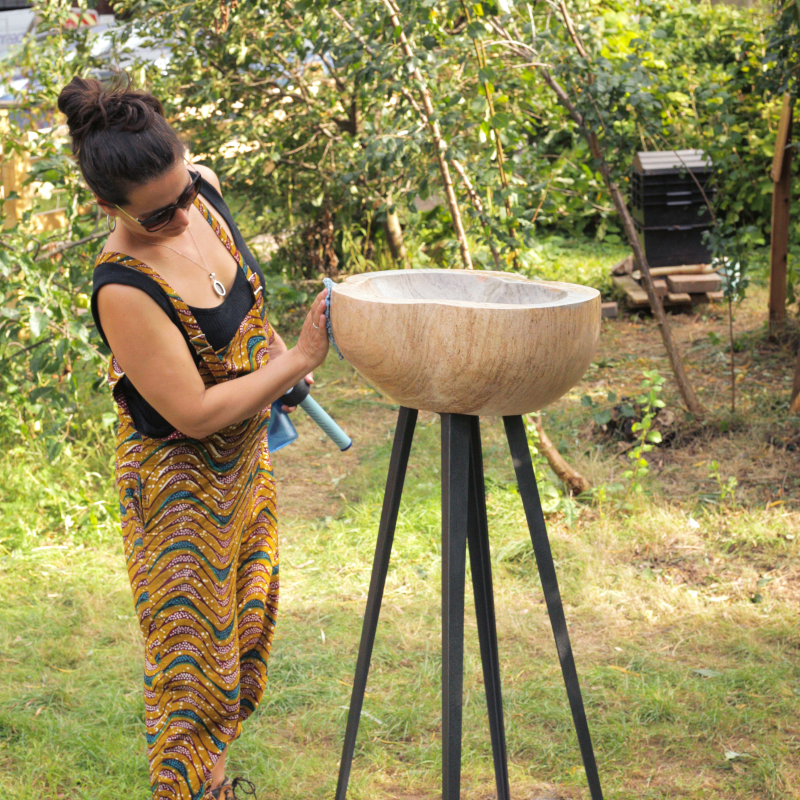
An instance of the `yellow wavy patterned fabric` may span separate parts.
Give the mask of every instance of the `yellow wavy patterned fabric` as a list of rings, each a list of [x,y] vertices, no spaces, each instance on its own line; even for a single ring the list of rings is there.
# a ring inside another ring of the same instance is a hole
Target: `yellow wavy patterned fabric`
[[[210,783],[210,770],[228,743],[240,736],[242,722],[256,709],[263,695],[267,676],[267,663],[276,619],[279,583],[275,484],[267,444],[268,407],[254,417],[198,440],[176,432],[164,439],[150,438],[136,431],[122,395],[116,388],[123,373],[112,355],[108,375],[119,413],[115,473],[119,495],[124,551],[136,609],[145,643],[144,680],[146,731],[152,791],[156,800],[200,800]],[[150,276],[167,292],[200,359],[199,369],[206,386],[233,379],[265,365],[273,332],[265,317],[262,285],[232,242],[198,196],[195,204],[244,271],[256,299],[229,346],[214,352],[186,304],[152,268],[137,260],[118,253],[102,253],[96,264],[115,261]]]

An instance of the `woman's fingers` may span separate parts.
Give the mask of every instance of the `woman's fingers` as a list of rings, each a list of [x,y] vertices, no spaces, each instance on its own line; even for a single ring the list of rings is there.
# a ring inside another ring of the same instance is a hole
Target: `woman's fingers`
[[[327,289],[323,289],[316,297],[304,322],[298,343],[298,346],[307,358],[311,367],[321,364],[325,359],[328,349],[328,340],[326,326],[326,305]]]

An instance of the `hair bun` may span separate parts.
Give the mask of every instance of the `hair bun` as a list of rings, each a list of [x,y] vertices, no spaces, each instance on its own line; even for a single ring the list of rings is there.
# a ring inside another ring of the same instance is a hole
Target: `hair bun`
[[[132,90],[127,76],[107,86],[95,79],[84,79],[76,76],[61,92],[58,99],[58,109],[66,115],[70,134],[72,138],[72,151],[77,154],[90,132],[112,131],[138,133],[148,128],[156,115],[164,116],[162,105],[152,94]]]

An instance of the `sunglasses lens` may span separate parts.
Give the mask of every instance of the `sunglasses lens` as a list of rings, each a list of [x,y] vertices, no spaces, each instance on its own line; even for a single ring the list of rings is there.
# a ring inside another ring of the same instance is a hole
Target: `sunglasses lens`
[[[193,172],[190,185],[186,188],[174,205],[169,206],[156,214],[146,219],[141,223],[146,230],[150,232],[154,232],[167,226],[172,220],[177,209],[181,208],[185,210],[192,204],[198,195],[198,185],[200,180],[200,176],[199,172]]]
[[[175,213],[175,208],[171,207],[160,212],[144,221],[142,224],[145,229],[150,232],[154,232],[164,227],[170,223]]]
[[[177,205],[182,208],[188,208],[194,201],[198,195],[197,183],[193,182],[191,186],[186,191],[179,201]]]

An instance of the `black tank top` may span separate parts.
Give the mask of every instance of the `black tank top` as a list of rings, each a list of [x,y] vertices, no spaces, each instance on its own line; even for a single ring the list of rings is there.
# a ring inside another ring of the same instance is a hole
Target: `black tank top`
[[[237,268],[234,284],[221,305],[213,308],[190,308],[210,346],[217,350],[227,345],[232,339],[254,302],[253,294],[242,269]],[[110,282],[132,286],[144,292],[160,306],[184,336],[195,363],[199,363],[199,358],[186,333],[171,302],[160,285],[150,277],[116,262],[107,262],[96,267],[93,274],[93,290],[91,308],[95,324],[106,346],[108,342],[101,326],[97,309],[98,290]],[[163,438],[173,433],[175,428],[144,399],[126,375],[121,380],[116,391],[121,392],[128,406],[134,426],[138,432],[152,438]],[[227,224],[233,235],[234,242],[246,262],[257,274],[262,286],[265,281],[260,266],[249,250],[226,204],[218,192],[206,181],[201,179],[199,188],[202,198]]]

